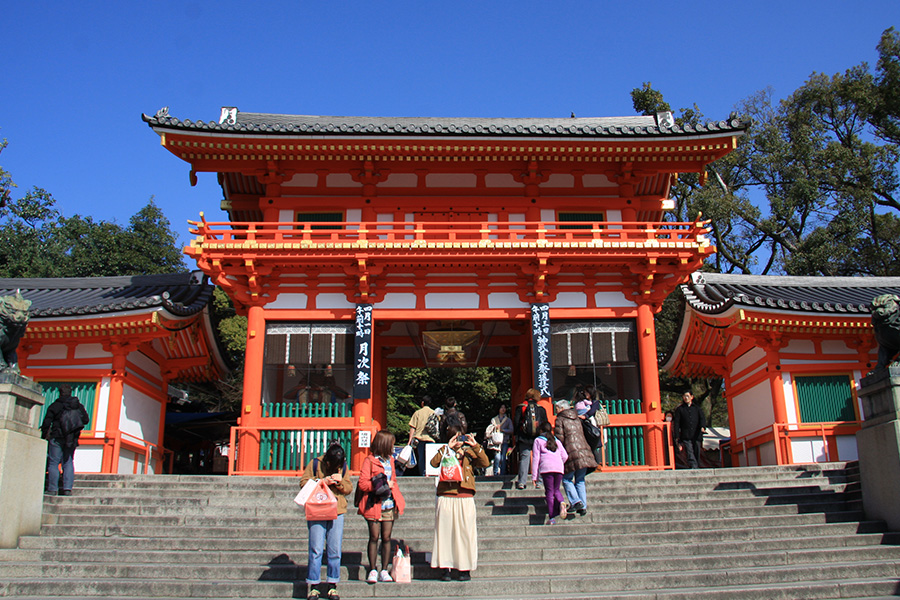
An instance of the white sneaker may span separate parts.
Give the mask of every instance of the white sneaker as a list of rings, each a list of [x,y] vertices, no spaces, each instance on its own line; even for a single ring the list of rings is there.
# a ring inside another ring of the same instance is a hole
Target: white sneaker
[[[366,581],[369,583],[373,584],[377,582],[378,580],[378,571],[373,569],[369,573]]]
[[[378,580],[382,582],[393,582],[393,580],[391,576],[388,572],[387,570],[381,570],[380,575]]]

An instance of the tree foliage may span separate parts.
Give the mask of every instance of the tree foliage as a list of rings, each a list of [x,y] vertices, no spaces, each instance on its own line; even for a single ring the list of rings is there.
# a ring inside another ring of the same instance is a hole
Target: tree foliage
[[[79,215],[64,217],[57,207],[55,200],[47,190],[35,187],[19,198],[12,199],[12,191],[15,186],[9,174],[0,167],[0,195],[4,200],[0,205],[0,277],[74,277],[136,275],[182,272],[186,270],[176,236],[171,230],[169,222],[151,197],[147,204],[130,218],[128,227]],[[0,152],[7,145],[5,140],[0,146]]]

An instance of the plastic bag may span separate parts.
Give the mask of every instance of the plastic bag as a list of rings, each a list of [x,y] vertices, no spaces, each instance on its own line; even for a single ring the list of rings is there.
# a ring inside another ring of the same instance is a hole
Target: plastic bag
[[[398,548],[392,562],[393,566],[392,572],[394,581],[400,583],[411,583],[411,562],[408,547],[404,549],[401,544]]]
[[[462,482],[462,473],[461,466],[454,452],[445,447],[440,464],[440,471],[439,480],[443,482]]]
[[[337,499],[324,480],[318,480],[316,487],[311,493],[305,504],[306,518],[309,521],[329,521],[337,519]]]
[[[303,509],[312,491],[317,487],[318,479],[310,479],[304,485],[294,499],[295,503]]]
[[[416,456],[411,445],[406,445],[400,452],[394,463],[401,469],[411,468],[416,466]]]

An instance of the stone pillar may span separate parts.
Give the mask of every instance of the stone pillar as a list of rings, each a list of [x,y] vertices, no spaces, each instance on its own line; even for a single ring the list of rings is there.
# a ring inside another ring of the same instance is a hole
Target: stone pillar
[[[863,507],[868,518],[884,520],[891,531],[900,531],[900,443],[900,367],[894,366],[862,378],[859,393],[865,419],[857,436]]]
[[[39,385],[26,378],[12,374],[0,374],[0,504],[3,508],[0,520],[0,548],[16,548],[20,535],[38,535],[41,526],[44,480],[47,455],[47,442],[40,437],[39,421],[44,400]]]

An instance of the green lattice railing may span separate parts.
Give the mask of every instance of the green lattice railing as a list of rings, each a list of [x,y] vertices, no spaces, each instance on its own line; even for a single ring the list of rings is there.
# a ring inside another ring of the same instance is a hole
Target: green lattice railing
[[[260,430],[260,447],[259,470],[264,471],[301,470],[309,460],[324,453],[332,439],[338,439],[344,449],[346,457],[350,457],[351,447],[352,431],[346,430]]]
[[[318,403],[279,402],[275,403],[262,403],[262,417],[267,418],[343,418],[352,416],[352,405],[348,402],[326,403]]]

